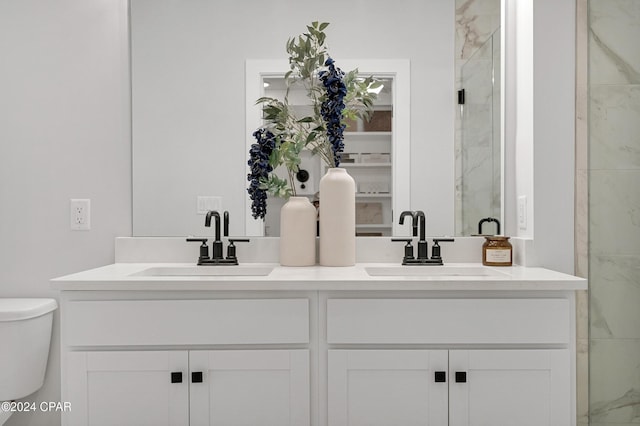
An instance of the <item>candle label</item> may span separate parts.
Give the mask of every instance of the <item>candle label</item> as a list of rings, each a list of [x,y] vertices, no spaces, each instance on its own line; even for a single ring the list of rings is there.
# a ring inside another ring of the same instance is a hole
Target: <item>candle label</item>
[[[495,263],[511,263],[511,249],[486,249],[486,262]]]

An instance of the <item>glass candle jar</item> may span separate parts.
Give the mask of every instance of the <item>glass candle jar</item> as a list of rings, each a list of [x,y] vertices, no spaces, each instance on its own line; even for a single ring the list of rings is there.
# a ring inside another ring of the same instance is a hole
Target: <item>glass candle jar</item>
[[[486,241],[484,243],[482,248],[483,254],[483,265],[488,266],[512,266],[512,244],[508,241],[510,237],[500,236],[485,236]]]

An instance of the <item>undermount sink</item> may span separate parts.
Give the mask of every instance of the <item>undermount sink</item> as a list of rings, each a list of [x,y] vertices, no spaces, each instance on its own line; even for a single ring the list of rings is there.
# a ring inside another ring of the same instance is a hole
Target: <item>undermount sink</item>
[[[238,266],[226,265],[224,266],[162,266],[152,267],[133,274],[132,276],[160,277],[173,276],[268,276],[274,268],[270,266]]]
[[[505,273],[481,266],[448,266],[444,265],[428,266],[423,266],[414,265],[410,266],[369,267],[365,268],[366,273],[371,276],[395,276],[418,277],[507,277]]]

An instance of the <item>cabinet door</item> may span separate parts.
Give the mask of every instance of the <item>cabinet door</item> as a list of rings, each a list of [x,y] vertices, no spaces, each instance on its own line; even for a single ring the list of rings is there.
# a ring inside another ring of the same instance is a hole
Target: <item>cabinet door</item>
[[[450,426],[527,426],[564,425],[575,424],[571,416],[570,359],[568,350],[450,350]]]
[[[223,351],[190,351],[191,380],[190,387],[191,426],[288,426],[304,426],[310,424],[310,385],[309,350],[227,350]]]
[[[119,426],[123,425],[152,426],[189,426],[188,385],[187,377],[188,363],[188,355],[186,351],[104,351],[102,352],[68,352],[67,357],[68,380],[67,387],[69,400],[73,409],[65,414],[62,424],[84,426]]]
[[[447,351],[411,350],[330,350],[328,356],[328,424],[332,426],[428,426],[447,426],[447,414]],[[436,383],[436,371],[439,379]]]

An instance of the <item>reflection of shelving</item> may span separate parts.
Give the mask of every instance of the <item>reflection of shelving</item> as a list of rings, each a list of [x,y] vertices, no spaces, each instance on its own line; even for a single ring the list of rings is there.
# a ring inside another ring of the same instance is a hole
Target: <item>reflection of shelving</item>
[[[385,123],[379,120],[373,128],[360,120],[350,126],[344,134],[345,154],[343,158],[348,161],[341,162],[340,167],[346,168],[356,183],[357,209],[361,209],[357,214],[357,221],[371,222],[373,223],[356,223],[356,230],[358,235],[373,235],[390,236],[392,232],[392,207],[393,203],[392,182],[392,142],[391,113],[392,109],[390,105],[376,105],[375,109],[386,114]],[[372,216],[376,216],[376,220],[369,220]]]
[[[345,131],[345,136],[350,137],[352,136],[357,137],[361,136],[372,137],[380,136],[385,137],[383,136],[389,137],[392,135],[392,131],[373,131],[369,132],[365,131]]]
[[[388,198],[388,199],[392,198],[391,194],[389,193],[356,193],[356,198],[361,198],[365,199],[368,198]]]
[[[368,123],[358,119],[347,123],[347,128],[344,134],[344,152],[340,166],[346,169],[356,182],[357,213],[357,221],[364,222],[356,224],[358,234],[390,236],[392,232],[392,209],[394,201],[393,186],[392,144],[394,126],[394,108],[390,81],[385,81],[385,88],[376,101],[372,118]],[[308,161],[303,161],[300,167],[309,172],[309,179],[304,188],[297,187],[298,192],[311,196],[318,190],[320,178],[326,173],[327,166],[317,157],[310,157]],[[294,87],[289,90],[289,101],[297,116],[301,117],[313,114],[312,108],[304,103],[308,101],[304,92]],[[283,99],[286,89],[283,80],[279,78],[267,79],[270,85],[265,91],[265,95]],[[267,218],[265,224],[274,236],[279,234],[279,218]],[[320,194],[320,205],[323,198]]]
[[[393,165],[390,163],[342,163],[341,162],[340,167],[349,168],[389,168]]]

